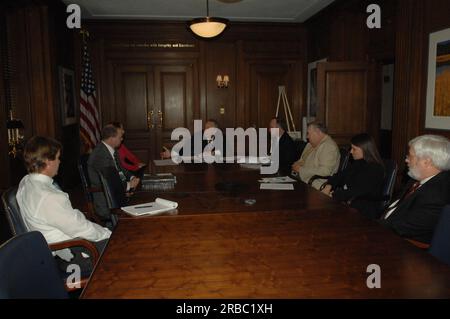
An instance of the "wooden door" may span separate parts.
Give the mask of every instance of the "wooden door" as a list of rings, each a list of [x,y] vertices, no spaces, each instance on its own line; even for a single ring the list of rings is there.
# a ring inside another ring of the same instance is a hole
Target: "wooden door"
[[[374,76],[374,65],[368,63],[350,62],[324,62],[318,64],[317,73],[317,89],[318,93],[317,100],[318,106],[317,115],[317,119],[322,122],[327,126],[329,134],[335,139],[338,144],[343,145],[348,144],[352,136],[359,133],[366,132],[376,137],[376,128],[379,127],[379,107],[373,104],[375,100],[373,97],[376,86]]]
[[[150,65],[117,65],[115,69],[114,76],[115,114],[115,120],[123,123],[125,130],[125,144],[129,148],[145,163],[149,163],[153,158],[154,150],[155,132],[152,114],[154,114],[154,88],[153,67]]]
[[[250,100],[249,119],[250,125],[259,128],[267,128],[270,120],[275,116],[279,92],[278,87],[283,84],[286,88],[286,91],[289,103],[295,119],[296,110],[294,111],[292,100],[293,88],[292,82],[293,76],[292,71],[294,69],[291,64],[273,64],[266,63],[262,64],[255,64],[251,66],[250,79]],[[283,104],[280,104],[280,111],[279,116],[284,118],[284,113]]]
[[[193,76],[191,63],[159,61],[159,64],[117,64],[114,68],[114,75],[115,119],[123,123],[126,131],[125,140],[126,145],[142,160],[148,164],[152,159],[158,158],[163,145],[171,145],[175,143],[170,140],[172,130],[178,127],[184,127],[192,129],[193,125]]]
[[[180,127],[189,128],[192,132],[193,126],[193,115],[194,111],[193,100],[193,78],[192,65],[188,64],[172,65],[158,65],[154,66],[155,90],[155,104],[154,111],[156,141],[155,150],[157,157],[163,145],[173,145],[177,141],[171,141],[171,134],[174,129]]]

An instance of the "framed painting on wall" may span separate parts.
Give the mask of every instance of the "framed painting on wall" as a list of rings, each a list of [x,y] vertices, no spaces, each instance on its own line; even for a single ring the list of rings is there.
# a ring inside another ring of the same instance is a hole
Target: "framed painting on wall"
[[[441,129],[450,130],[450,28],[436,32],[431,33],[429,37],[428,75],[427,89],[425,127],[432,129]]]
[[[317,64],[321,62],[326,62],[328,58],[324,58],[310,63],[308,65],[308,79],[307,110],[307,122],[313,121],[317,114]]]
[[[74,71],[63,67],[59,67],[59,74],[60,96],[60,101],[62,121],[62,125],[65,126],[77,123],[77,109],[75,91],[75,84]]]

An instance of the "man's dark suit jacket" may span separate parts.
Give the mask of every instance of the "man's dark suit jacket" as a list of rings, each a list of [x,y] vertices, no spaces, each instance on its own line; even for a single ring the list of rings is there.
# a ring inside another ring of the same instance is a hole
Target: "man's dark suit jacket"
[[[101,182],[100,177],[98,171],[105,167],[116,167],[114,160],[111,155],[109,151],[102,141],[96,145],[96,146],[91,153],[88,160],[88,173],[91,184],[91,186],[96,187],[101,187]],[[110,219],[110,212],[108,207],[106,201],[105,197],[103,193],[95,193],[93,194],[96,213],[106,220]],[[129,181],[133,175],[128,171],[121,167],[119,167],[126,177],[127,181]],[[126,189],[126,185],[124,185],[124,192]]]
[[[430,243],[432,238],[435,227],[437,225],[442,210],[445,205],[450,203],[450,171],[446,171],[438,174],[421,186],[413,193],[401,201],[394,212],[386,219],[379,221],[384,225],[392,229],[401,236],[419,241],[425,243]],[[414,181],[410,181],[402,195],[409,190]]]
[[[282,136],[280,137],[278,146],[279,152],[279,173],[285,175],[289,175],[292,170],[292,165],[300,156],[300,154],[297,154],[297,148],[295,143],[288,133],[284,132]]]

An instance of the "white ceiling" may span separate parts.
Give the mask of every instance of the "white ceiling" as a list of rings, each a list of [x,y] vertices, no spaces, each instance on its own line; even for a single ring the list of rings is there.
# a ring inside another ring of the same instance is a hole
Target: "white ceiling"
[[[138,19],[161,20],[189,20],[196,17],[202,17],[206,16],[206,0],[62,0],[67,4],[76,4],[80,5],[83,19]],[[303,22],[313,15],[333,2],[335,0],[244,0],[237,2],[231,3],[231,0],[209,0],[209,12],[211,16],[226,18],[232,21],[261,22]]]

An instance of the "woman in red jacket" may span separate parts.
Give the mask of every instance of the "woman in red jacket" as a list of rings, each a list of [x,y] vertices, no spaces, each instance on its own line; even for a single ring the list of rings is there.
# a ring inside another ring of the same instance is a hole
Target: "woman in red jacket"
[[[118,149],[119,157],[121,166],[131,172],[134,172],[139,174],[140,176],[143,172],[144,167],[145,169],[146,164],[144,163],[125,146],[123,142],[122,143]],[[112,122],[111,124],[117,128],[118,128],[124,131],[124,128],[121,122]]]

